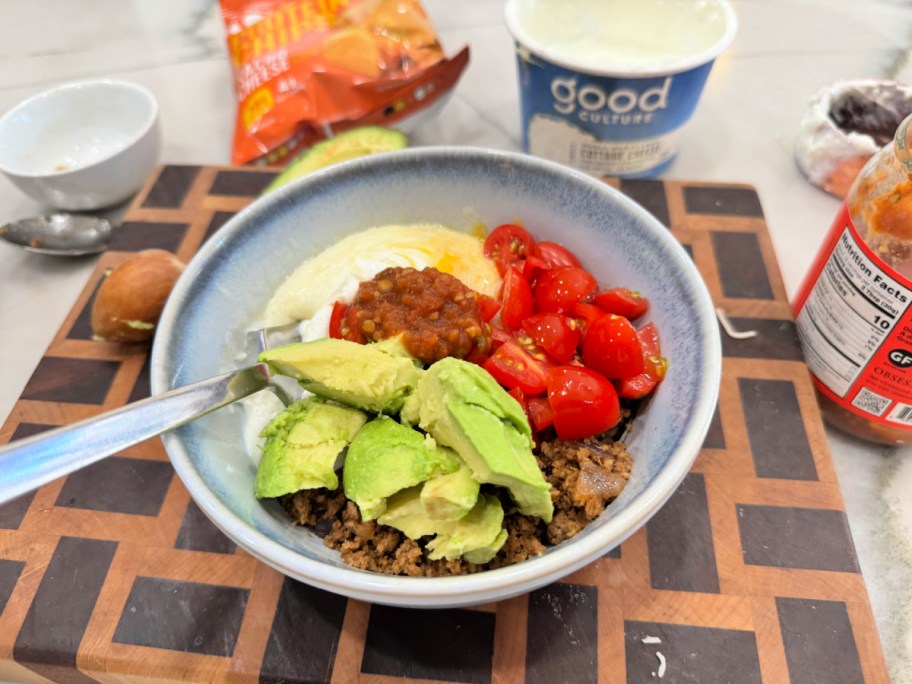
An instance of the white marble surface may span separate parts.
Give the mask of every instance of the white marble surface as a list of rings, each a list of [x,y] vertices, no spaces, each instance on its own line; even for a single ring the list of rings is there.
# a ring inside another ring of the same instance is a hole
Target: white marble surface
[[[912,81],[912,5],[903,0],[732,0],[741,25],[733,47],[717,62],[697,111],[688,127],[677,161],[664,178],[750,183],[759,191],[787,289],[793,294],[837,208],[837,201],[806,183],[796,167],[792,152],[797,126],[810,98],[825,84],[851,77],[889,77]],[[116,75],[148,86],[160,101],[164,140],[161,161],[173,163],[228,163],[234,112],[231,79],[216,0],[31,0],[20,2],[0,2],[0,112],[41,89],[60,82],[89,76]],[[907,493],[912,486],[912,450],[879,449],[831,432],[829,436],[863,570],[894,682],[912,682],[912,626],[908,617],[912,592],[912,503]],[[439,117],[412,136],[415,144],[448,143],[519,149],[518,97],[511,41],[502,23],[502,2],[491,0],[424,0],[449,52],[468,42],[473,59],[454,96]],[[27,254],[0,243],[0,419],[5,418],[93,268],[94,259],[64,261]],[[37,213],[40,208],[0,177],[0,222]]]

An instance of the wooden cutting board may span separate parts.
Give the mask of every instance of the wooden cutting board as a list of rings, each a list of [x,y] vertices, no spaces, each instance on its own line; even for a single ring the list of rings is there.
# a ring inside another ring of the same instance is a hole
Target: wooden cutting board
[[[678,491],[649,524],[616,550],[560,582],[518,598],[470,609],[418,611],[371,605],[322,592],[286,578],[241,551],[203,516],[175,475],[159,440],[153,439],[0,507],[0,679],[13,681],[110,682],[174,680],[296,682],[456,682],[518,684],[657,682],[808,683],[888,682],[888,677],[821,420],[756,192],[748,186],[656,181],[625,181],[615,185],[652,212],[690,252],[714,299],[738,329],[759,331],[753,339],[737,340],[723,334],[724,366],[719,407],[700,457]],[[91,341],[89,316],[92,299],[104,272],[142,248],[163,247],[187,261],[207,238],[260,192],[272,177],[271,171],[168,165],[157,171],[137,198],[74,307],[39,364],[0,433],[0,443],[21,438],[149,396],[147,348]]]

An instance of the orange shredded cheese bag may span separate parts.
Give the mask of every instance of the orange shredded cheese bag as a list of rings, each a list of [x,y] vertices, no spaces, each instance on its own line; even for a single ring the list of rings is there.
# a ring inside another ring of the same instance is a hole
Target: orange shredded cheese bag
[[[295,150],[348,129],[369,124],[390,126],[433,105],[455,85],[469,61],[468,46],[451,58],[446,58],[433,25],[418,0],[220,0],[237,101],[237,114],[232,156],[233,164],[253,163],[279,165],[289,161]]]

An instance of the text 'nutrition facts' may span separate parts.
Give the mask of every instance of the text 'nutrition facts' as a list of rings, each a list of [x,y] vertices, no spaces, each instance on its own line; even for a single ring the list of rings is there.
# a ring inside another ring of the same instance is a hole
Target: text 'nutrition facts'
[[[843,232],[797,318],[796,322],[809,369],[822,382],[838,396],[845,397],[855,380],[908,308],[912,297],[912,292],[883,271],[863,252],[847,227]]]

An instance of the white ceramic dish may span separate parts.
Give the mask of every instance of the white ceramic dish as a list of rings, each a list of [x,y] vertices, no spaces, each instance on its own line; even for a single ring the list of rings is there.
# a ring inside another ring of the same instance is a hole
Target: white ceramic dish
[[[230,407],[164,436],[164,443],[177,472],[204,513],[245,550],[286,575],[330,591],[368,601],[414,607],[467,605],[503,599],[549,583],[600,557],[641,527],[676,489],[699,452],[717,400],[721,363],[720,340],[710,298],[691,260],[663,226],[637,204],[601,182],[562,166],[523,155],[470,148],[418,148],[353,160],[303,178],[259,200],[233,218],[201,248],[177,284],[162,315],[152,353],[152,390],[156,393],[231,369],[244,348],[245,333],[275,288],[300,262],[344,236],[376,225],[430,221],[465,230],[481,219],[488,227],[521,219],[536,238],[558,241],[579,255],[603,285],[622,283],[648,294],[653,305],[647,317],[658,325],[670,364],[669,374],[635,424],[628,444],[635,461],[632,477],[622,495],[579,535],[534,559],[505,568],[459,577],[415,578],[382,575],[350,568],[312,532],[293,525],[275,502],[260,503],[252,496],[255,468],[244,447],[239,408]]]
[[[106,207],[125,200],[138,190],[158,162],[160,139],[157,102],[151,92],[137,84],[111,79],[93,79],[62,85],[40,93],[20,103],[0,118],[0,169],[24,193],[50,207],[68,210],[88,210]]]

